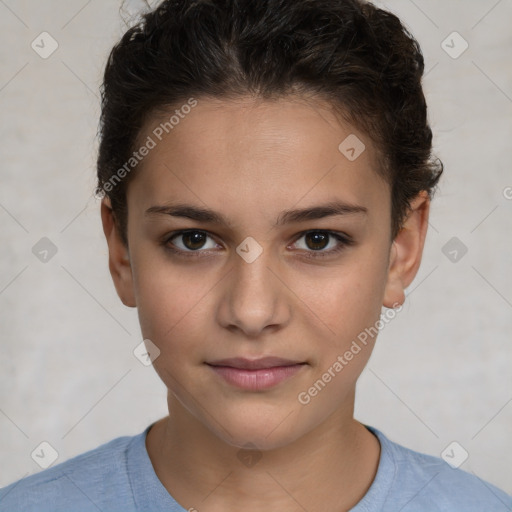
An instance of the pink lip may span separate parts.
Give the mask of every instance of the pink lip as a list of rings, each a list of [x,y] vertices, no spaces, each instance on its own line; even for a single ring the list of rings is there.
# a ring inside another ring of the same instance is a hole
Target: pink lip
[[[208,364],[216,374],[224,378],[228,383],[244,389],[255,391],[270,388],[290,377],[298,372],[306,363],[297,362],[273,357],[267,357],[256,360],[249,360],[241,358],[226,359],[213,362]]]
[[[255,370],[258,369],[266,369],[281,366],[290,366],[303,363],[303,361],[297,361],[276,357],[269,356],[253,360],[239,357],[218,360],[206,363],[212,366],[224,366],[241,369]]]

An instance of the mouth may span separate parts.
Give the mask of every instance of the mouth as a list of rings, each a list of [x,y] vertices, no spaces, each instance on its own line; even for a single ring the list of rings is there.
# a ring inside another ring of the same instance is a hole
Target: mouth
[[[269,369],[279,367],[288,367],[303,364],[307,364],[306,362],[296,361],[286,359],[277,357],[265,357],[252,360],[244,358],[237,358],[224,359],[205,363],[210,366],[221,367],[227,367],[245,370],[250,370]]]
[[[306,362],[294,361],[286,359],[274,357],[266,357],[258,359],[252,360],[242,358],[235,358],[219,360],[206,363],[214,372],[217,376],[221,377],[224,381],[233,386],[250,391],[259,391],[268,389],[273,387],[287,379],[295,375],[308,365]]]

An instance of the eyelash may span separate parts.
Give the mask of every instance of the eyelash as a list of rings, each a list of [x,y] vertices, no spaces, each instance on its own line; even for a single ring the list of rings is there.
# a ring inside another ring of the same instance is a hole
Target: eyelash
[[[309,250],[303,255],[307,258],[316,259],[331,256],[344,250],[346,247],[354,244],[354,240],[347,235],[328,230],[320,230],[309,230],[299,233],[299,234],[294,243],[304,236],[311,233],[318,233],[327,234],[340,242],[335,248],[327,251],[319,250],[317,251]],[[209,256],[200,254],[206,251],[199,249],[195,251],[191,250],[186,251],[176,248],[169,244],[172,239],[188,233],[203,233],[212,238],[213,238],[207,231],[195,229],[188,229],[174,232],[165,237],[162,243],[166,250],[184,257],[190,257],[194,258],[203,257]]]

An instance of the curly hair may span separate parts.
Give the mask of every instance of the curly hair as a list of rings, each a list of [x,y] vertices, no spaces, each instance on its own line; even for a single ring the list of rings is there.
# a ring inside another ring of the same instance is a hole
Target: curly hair
[[[126,187],[135,172],[128,174],[113,187],[112,178],[132,156],[141,130],[151,116],[168,111],[194,97],[236,98],[250,94],[265,99],[274,99],[297,93],[324,99],[348,122],[369,136],[379,151],[382,167],[376,171],[391,185],[391,231],[393,240],[400,230],[413,198],[424,189],[431,199],[443,169],[443,163],[432,155],[432,133],[427,118],[427,108],[421,82],[424,69],[424,60],[419,44],[395,15],[362,0],[164,0],[157,7],[142,15],[139,22],[127,30],[111,51],[105,68],[101,90],[100,142],[97,163],[97,195],[109,197],[122,242],[127,246],[127,218]]]

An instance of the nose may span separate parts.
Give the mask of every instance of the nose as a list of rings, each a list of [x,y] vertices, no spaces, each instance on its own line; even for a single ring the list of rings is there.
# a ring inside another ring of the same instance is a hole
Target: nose
[[[284,327],[290,320],[290,308],[287,300],[288,290],[284,283],[284,279],[279,277],[278,264],[271,261],[265,250],[252,263],[235,254],[233,267],[223,285],[221,304],[218,311],[219,321],[223,327],[233,331],[242,331],[246,337],[254,338],[260,336],[266,331],[274,331]]]

